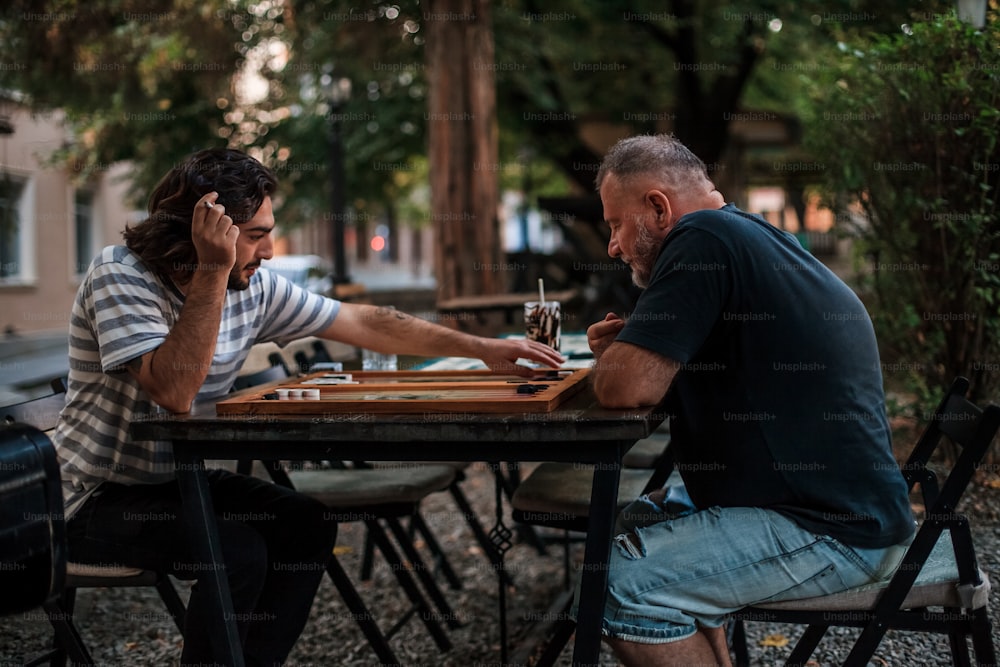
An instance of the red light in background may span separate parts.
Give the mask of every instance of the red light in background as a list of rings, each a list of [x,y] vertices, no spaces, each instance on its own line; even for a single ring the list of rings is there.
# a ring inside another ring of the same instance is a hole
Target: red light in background
[[[384,237],[376,235],[372,238],[370,244],[371,249],[376,252],[379,252],[385,249],[386,241]]]

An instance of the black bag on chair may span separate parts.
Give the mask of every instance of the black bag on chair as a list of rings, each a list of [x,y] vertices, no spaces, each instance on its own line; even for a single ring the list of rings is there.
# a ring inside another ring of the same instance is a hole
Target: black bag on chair
[[[37,607],[61,594],[65,583],[66,551],[65,531],[59,469],[54,447],[47,436],[35,428],[20,424],[0,425],[0,615],[19,613]]]

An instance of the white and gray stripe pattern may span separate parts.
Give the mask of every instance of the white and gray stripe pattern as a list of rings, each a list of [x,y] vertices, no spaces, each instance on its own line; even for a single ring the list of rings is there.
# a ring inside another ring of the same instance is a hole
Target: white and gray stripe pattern
[[[69,373],[67,402],[53,437],[60,457],[67,516],[71,516],[94,489],[104,480],[126,484],[156,484],[174,479],[173,453],[168,442],[132,442],[128,433],[130,423],[161,412],[126,369],[124,364],[160,346],[179,316],[184,297],[173,284],[165,284],[145,267],[141,260],[124,246],[109,246],[94,260],[78,291],[71,314],[69,333]],[[301,288],[262,267],[252,276],[248,290],[228,290],[212,366],[196,400],[215,399],[228,393],[253,344],[272,341],[282,345],[298,338],[317,334],[328,328],[339,311],[340,303]]]

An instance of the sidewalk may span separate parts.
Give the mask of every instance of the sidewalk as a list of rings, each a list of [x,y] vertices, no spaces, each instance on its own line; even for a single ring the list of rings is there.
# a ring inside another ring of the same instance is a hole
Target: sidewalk
[[[415,271],[411,268],[379,261],[348,266],[348,276],[352,283],[359,283],[364,285],[368,290],[373,292],[403,290],[407,289],[420,290],[435,290],[437,286],[436,279],[426,266]]]
[[[0,335],[0,404],[7,404],[36,397],[48,393],[48,382],[54,378],[65,376],[68,372],[68,346],[67,333],[64,328],[45,331]]]

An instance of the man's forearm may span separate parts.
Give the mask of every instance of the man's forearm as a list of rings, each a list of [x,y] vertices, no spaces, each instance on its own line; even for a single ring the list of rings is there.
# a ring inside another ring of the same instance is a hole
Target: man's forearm
[[[591,378],[595,393],[600,404],[606,407],[627,408],[658,404],[665,395],[680,366],[677,362],[638,346],[616,341],[596,356]]]
[[[137,369],[140,383],[158,405],[172,412],[186,413],[209,373],[216,348],[226,290],[226,275],[196,273],[187,287],[187,293],[177,321],[161,345],[141,359],[142,368]]]
[[[488,338],[468,334],[450,329],[389,308],[343,303],[333,323],[319,335],[324,338],[338,341],[380,352],[425,356],[457,356],[481,359],[491,370],[528,376],[532,373],[531,368],[517,362],[522,359],[537,363],[544,367],[559,367],[565,360],[559,353],[536,341]]]
[[[353,345],[377,351],[420,356],[462,356],[479,358],[485,353],[484,339],[429,322],[394,309],[382,306],[355,306],[349,309],[345,303],[331,330],[334,338]]]

